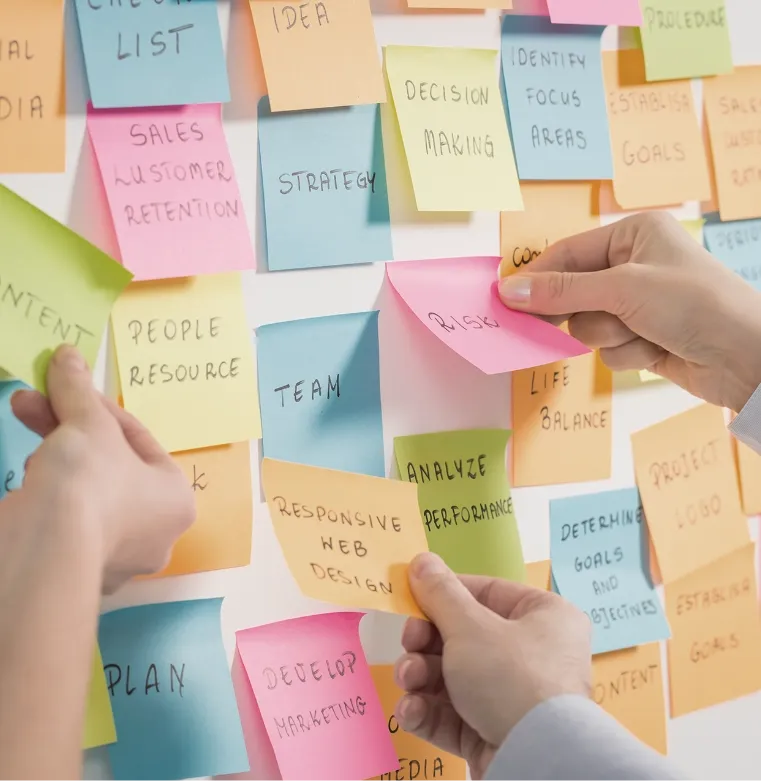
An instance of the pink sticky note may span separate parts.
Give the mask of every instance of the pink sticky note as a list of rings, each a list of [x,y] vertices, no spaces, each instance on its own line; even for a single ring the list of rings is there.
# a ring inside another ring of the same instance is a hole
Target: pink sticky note
[[[96,110],[89,106],[87,123],[105,188],[124,265],[134,273],[136,280],[147,280],[242,270],[254,268],[253,250],[236,179],[223,130],[219,103],[150,109]]]
[[[538,366],[589,352],[588,348],[556,327],[535,317],[508,309],[499,300],[497,292],[497,270],[501,258],[488,256],[388,263],[386,267],[390,283],[420,321],[445,344],[486,374],[495,374]]]
[[[239,631],[236,635],[238,648],[251,684],[283,778],[287,780],[360,780],[397,770],[399,762],[389,735],[385,718],[359,639],[359,622],[364,614],[355,612],[341,612],[308,616]]]
[[[639,0],[547,0],[551,21],[555,23],[598,25],[639,26],[643,23]]]
[[[549,11],[547,5],[547,0],[513,0],[512,9],[504,11],[505,13],[519,15],[549,16]]]

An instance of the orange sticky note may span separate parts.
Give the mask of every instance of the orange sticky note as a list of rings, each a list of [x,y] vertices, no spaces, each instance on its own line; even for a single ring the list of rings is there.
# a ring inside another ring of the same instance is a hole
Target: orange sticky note
[[[761,217],[761,164],[758,151],[761,132],[761,66],[737,68],[733,73],[703,80],[703,100],[709,130],[719,209],[722,221]]]
[[[753,516],[761,514],[761,456],[744,444],[733,438],[737,476],[741,499],[741,503],[744,513],[748,516]]]
[[[611,413],[612,373],[602,364],[596,352],[538,367],[514,372],[512,376],[513,442],[512,458],[514,486],[531,486],[608,479],[611,471]]]
[[[710,185],[706,158],[689,80],[646,83],[644,57],[641,48],[603,52],[603,70],[608,102],[608,113],[614,170],[613,188],[617,203],[626,210],[674,204],[686,201],[707,199],[710,195]]]
[[[667,754],[666,713],[660,647],[660,643],[652,643],[594,656],[592,660],[593,676],[593,700],[643,742],[662,754]]]
[[[265,458],[262,464],[262,483],[273,526],[291,572],[305,596],[342,606],[385,611],[413,616],[423,616],[408,587],[407,566],[415,555],[429,549],[418,505],[416,484]]]
[[[675,717],[758,691],[761,687],[761,632],[754,562],[755,544],[748,545],[665,587],[666,612],[672,631],[672,636],[668,643],[671,716]]]
[[[386,102],[385,87],[376,44],[369,0],[310,0],[306,3],[292,4],[283,0],[249,0],[256,30],[271,107],[274,112]]]
[[[722,408],[703,404],[632,435],[635,474],[650,532],[664,584],[670,583],[747,544],[749,540],[747,523],[741,508],[735,473],[730,434],[726,428]]]
[[[526,564],[526,579],[525,583],[536,588],[551,591],[551,564],[550,560],[544,560]]]
[[[468,10],[472,9],[479,10],[495,8],[496,9],[513,9],[512,0],[408,0],[407,5],[411,8],[442,9],[450,9],[454,10],[463,9]]]
[[[66,111],[64,43],[64,0],[4,0],[0,6],[0,173],[26,173],[63,172],[65,168],[65,117]]]

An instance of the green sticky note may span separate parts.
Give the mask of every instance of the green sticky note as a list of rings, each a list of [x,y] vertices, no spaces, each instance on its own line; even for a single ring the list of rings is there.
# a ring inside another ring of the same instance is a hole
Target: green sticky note
[[[93,656],[85,723],[85,729],[82,748],[89,749],[113,743],[117,740],[113,715],[103,667],[102,658],[99,647],[98,645]]]
[[[49,360],[56,347],[65,343],[77,346],[91,367],[95,362],[112,304],[132,278],[132,274],[109,256],[8,189],[0,184],[0,229],[4,243],[0,255],[0,333],[4,337],[0,342],[0,366],[15,377],[42,391],[46,391],[46,371]]]
[[[497,429],[475,429],[398,437],[393,441],[401,480],[418,483],[419,504],[430,549],[439,555],[457,573],[492,576],[523,582],[526,574],[520,538],[515,517],[506,468],[505,453],[510,431]]]
[[[642,0],[643,23],[640,29],[646,69],[647,81],[657,81],[708,76],[732,72],[733,66],[728,23],[724,0]]]

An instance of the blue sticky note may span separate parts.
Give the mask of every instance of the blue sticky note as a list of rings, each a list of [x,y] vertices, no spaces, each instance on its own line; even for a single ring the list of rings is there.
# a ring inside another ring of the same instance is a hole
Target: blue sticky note
[[[703,228],[703,235],[705,246],[715,257],[761,292],[761,219],[740,221],[724,222],[716,221],[706,222]]]
[[[115,779],[182,779],[248,771],[249,766],[227,659],[222,640],[220,618],[222,598],[136,606],[107,613],[100,618],[99,641],[118,739],[108,750]]]
[[[194,0],[190,2],[136,0],[75,0],[92,105],[97,109],[127,107],[166,106],[199,103],[223,103],[230,100],[230,91],[218,17],[216,0]]]
[[[15,380],[0,381],[0,499],[8,492],[21,488],[23,480],[26,460],[37,448],[41,441],[40,437],[25,427],[13,414],[10,403],[11,398],[16,391],[30,388],[25,383]]]
[[[520,180],[596,180],[613,178],[613,170],[601,57],[601,35],[604,28],[595,26],[553,24],[547,17],[504,15],[502,25],[502,69],[507,101],[508,117]]]
[[[257,356],[264,456],[277,459],[383,477],[385,468],[380,388],[378,328],[378,311],[371,311],[270,324],[257,328]]]
[[[260,100],[258,128],[268,267],[270,271],[344,265],[391,260],[392,254],[387,184],[380,128],[380,110],[377,104],[320,110],[271,113],[267,97]]]
[[[647,549],[645,522],[638,490],[633,488],[554,500],[550,502],[552,572],[560,594],[586,612],[592,623],[592,653],[597,654],[669,638],[670,630],[657,595],[645,571],[643,558]]]

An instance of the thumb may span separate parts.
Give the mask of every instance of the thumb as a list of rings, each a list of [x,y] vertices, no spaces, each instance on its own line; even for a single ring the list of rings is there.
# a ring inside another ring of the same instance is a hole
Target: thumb
[[[82,354],[74,346],[62,345],[57,348],[48,366],[47,378],[48,394],[52,411],[60,423],[70,422],[82,426],[88,425],[100,412],[104,412],[93,384],[90,370]]]

